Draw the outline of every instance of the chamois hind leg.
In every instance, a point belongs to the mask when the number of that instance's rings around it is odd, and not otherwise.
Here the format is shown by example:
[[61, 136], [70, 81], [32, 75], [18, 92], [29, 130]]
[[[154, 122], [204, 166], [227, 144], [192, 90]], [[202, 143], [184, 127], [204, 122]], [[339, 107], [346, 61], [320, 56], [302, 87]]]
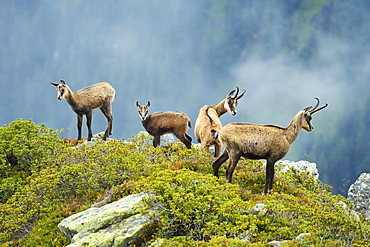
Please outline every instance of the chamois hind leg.
[[232, 184], [232, 176], [236, 167], [237, 164], [241, 156], [240, 154], [234, 152], [230, 154], [229, 153], [230, 162], [227, 169], [226, 173], [226, 177], [230, 184], [231, 182]]
[[92, 121], [92, 117], [93, 115], [91, 110], [90, 112], [86, 113], [87, 123], [88, 131], [88, 135], [87, 140], [90, 141], [91, 141], [92, 135], [92, 126], [91, 128]]
[[[191, 142], [192, 138], [185, 133], [182, 134], [177, 131], [174, 131], [173, 134], [179, 139], [183, 142], [188, 149], [191, 149]], [[190, 141], [189, 139], [190, 137]]]
[[106, 140], [111, 134], [112, 136], [112, 128], [113, 116], [110, 109], [109, 105], [105, 105], [101, 108], [100, 109], [104, 115], [107, 119], [107, 125], [105, 133], [103, 137], [103, 140]]
[[229, 155], [227, 151], [225, 150], [222, 155], [221, 155], [213, 162], [212, 167], [214, 172], [214, 176], [218, 176], [216, 177], [220, 176], [218, 175], [218, 171], [220, 167], [229, 157]]
[[81, 114], [77, 114], [77, 125], [78, 133], [78, 137], [77, 141], [80, 140], [81, 140], [82, 133], [82, 129], [83, 115]]
[[264, 190], [264, 194], [266, 194], [271, 193], [273, 180], [274, 178], [274, 165], [276, 161], [267, 160], [266, 169], [266, 181]]

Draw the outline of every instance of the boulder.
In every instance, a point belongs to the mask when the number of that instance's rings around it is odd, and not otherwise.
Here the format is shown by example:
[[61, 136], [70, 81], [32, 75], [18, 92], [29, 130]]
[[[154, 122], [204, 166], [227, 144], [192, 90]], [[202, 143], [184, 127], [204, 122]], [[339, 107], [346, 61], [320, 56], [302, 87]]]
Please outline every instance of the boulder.
[[93, 207], [62, 220], [58, 225], [60, 230], [72, 243], [67, 247], [84, 246], [130, 246], [145, 235], [145, 229], [149, 229], [151, 224], [148, 215], [144, 215], [140, 213], [140, 207], [142, 204], [142, 199], [149, 195], [145, 193], [139, 193], [141, 194], [131, 195], [109, 204], [107, 204], [99, 208]]
[[366, 219], [370, 219], [370, 173], [362, 173], [358, 179], [349, 187], [348, 194], [348, 199], [354, 202], [354, 209], [357, 213], [362, 214], [365, 218]]
[[275, 167], [278, 166], [282, 167], [281, 168], [279, 172], [286, 172], [290, 170], [290, 169], [294, 169], [300, 173], [305, 172], [307, 172], [312, 175], [315, 179], [319, 179], [319, 174], [318, 170], [316, 166], [316, 163], [312, 163], [307, 161], [302, 160], [297, 162], [286, 160], [280, 160], [282, 161], [277, 161]]

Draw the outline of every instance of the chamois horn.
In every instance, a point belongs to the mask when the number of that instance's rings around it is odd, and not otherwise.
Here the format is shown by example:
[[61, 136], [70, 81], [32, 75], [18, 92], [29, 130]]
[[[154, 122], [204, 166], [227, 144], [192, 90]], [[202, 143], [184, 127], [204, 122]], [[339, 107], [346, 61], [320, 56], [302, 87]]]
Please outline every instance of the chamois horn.
[[317, 101], [317, 105], [316, 103], [315, 107], [312, 108], [309, 112], [312, 114], [323, 109], [328, 106], [327, 102], [324, 106], [317, 109], [318, 106], [320, 102], [318, 98], [316, 96], [315, 98]]

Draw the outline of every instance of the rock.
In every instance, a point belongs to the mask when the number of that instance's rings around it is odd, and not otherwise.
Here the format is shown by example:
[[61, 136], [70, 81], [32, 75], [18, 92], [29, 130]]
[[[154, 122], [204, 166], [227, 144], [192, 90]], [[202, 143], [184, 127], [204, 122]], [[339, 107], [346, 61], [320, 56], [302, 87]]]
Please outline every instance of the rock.
[[311, 236], [311, 234], [309, 233], [302, 233], [300, 234], [296, 237], [296, 238], [297, 241], [301, 242], [305, 242], [307, 240], [305, 239]]
[[[160, 137], [160, 146], [165, 146], [169, 143], [174, 143], [178, 140], [177, 139], [172, 133], [170, 134], [165, 134]], [[154, 137], [149, 134], [148, 132], [144, 131], [140, 131], [137, 136], [141, 139], [144, 139], [144, 143], [147, 145], [153, 145], [153, 143]]]
[[292, 169], [292, 168], [296, 170], [301, 173], [303, 172], [307, 172], [312, 175], [315, 179], [319, 179], [319, 174], [318, 170], [316, 166], [316, 163], [312, 163], [307, 161], [302, 160], [297, 162], [295, 162], [287, 160], [283, 160], [281, 161], [277, 161], [276, 164], [277, 165], [281, 166], [280, 172], [286, 172]]
[[349, 187], [348, 194], [347, 198], [352, 201], [354, 202], [354, 210], [358, 213], [363, 215], [365, 219], [370, 219], [370, 173], [362, 173], [358, 179]]
[[259, 203], [255, 205], [252, 209], [253, 213], [257, 215], [258, 214], [261, 212], [266, 213], [267, 211], [266, 206], [268, 205], [264, 203]]
[[71, 216], [61, 221], [58, 225], [60, 230], [72, 243], [67, 247], [84, 246], [128, 246], [138, 240], [143, 236], [143, 230], [151, 225], [151, 223], [147, 215], [144, 215], [139, 212], [140, 207], [142, 203], [142, 199], [149, 195], [145, 193], [139, 193], [141, 194], [131, 195], [117, 201], [98, 208], [93, 207], [84, 211]]

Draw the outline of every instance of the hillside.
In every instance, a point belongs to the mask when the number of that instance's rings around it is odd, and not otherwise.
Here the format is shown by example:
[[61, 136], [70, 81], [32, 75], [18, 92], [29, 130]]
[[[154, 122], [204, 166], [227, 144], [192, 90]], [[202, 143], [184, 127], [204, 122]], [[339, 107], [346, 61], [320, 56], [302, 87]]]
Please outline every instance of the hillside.
[[[134, 1], [130, 0], [114, 1], [89, 0], [39, 1], [17, 0], [13, 1], [3, 1], [0, 10], [0, 81], [3, 93], [0, 99], [0, 124], [7, 124], [17, 118], [32, 119], [38, 124], [44, 123], [54, 129], [66, 129], [60, 137], [73, 138], [77, 136], [76, 117], [66, 102], [59, 102], [56, 98], [55, 88], [49, 84], [63, 79], [75, 91], [98, 82], [107, 81], [117, 90], [117, 97], [113, 105], [113, 139], [129, 138], [143, 129], [137, 116], [135, 102], [152, 102], [151, 112], [158, 111], [177, 110], [185, 112], [194, 123], [201, 106], [216, 104], [237, 86], [248, 91], [238, 105], [238, 115], [234, 117], [225, 114], [222, 118], [222, 123], [241, 122], [287, 126], [292, 117], [301, 109], [314, 103], [314, 96], [330, 106], [314, 118], [315, 129], [312, 133], [300, 135], [288, 154], [288, 159], [297, 160], [308, 159], [319, 164], [322, 181], [333, 186], [333, 193], [345, 193], [350, 185], [362, 172], [369, 172], [370, 155], [368, 137], [370, 133], [368, 126], [370, 96], [369, 71], [370, 57], [370, 0], [232, 0], [192, 0], [182, 1], [150, 0]], [[98, 111], [94, 116], [93, 129], [96, 133], [102, 131], [106, 125], [105, 117]], [[83, 127], [83, 137], [87, 135]]]
[[[294, 170], [278, 174], [275, 179], [273, 193], [267, 196], [262, 195], [264, 183], [264, 164], [259, 161], [240, 161], [234, 176], [234, 184], [228, 184], [224, 178], [218, 179], [212, 175], [211, 163], [215, 159], [198, 148], [189, 150], [179, 143], [156, 149], [147, 144], [145, 135], [135, 136], [128, 142], [124, 140], [98, 141], [91, 145], [84, 144], [73, 147], [71, 140], [59, 138], [61, 131], [52, 130], [43, 125], [37, 126], [31, 120], [25, 121], [18, 119], [0, 129], [0, 154], [2, 158], [0, 173], [1, 184], [0, 191], [0, 246], [64, 246], [70, 243], [58, 230], [57, 225], [64, 218], [86, 209], [110, 195], [113, 202], [125, 196], [142, 192], [152, 192], [156, 197], [146, 202], [148, 209], [157, 209], [155, 219], [157, 226], [142, 246], [146, 246], [157, 238], [164, 239], [164, 245], [182, 246], [193, 246], [196, 242], [200, 246], [244, 246], [245, 242], [240, 239], [243, 233], [250, 235], [249, 246], [263, 246], [272, 241], [291, 240], [291, 247], [302, 244], [295, 239], [300, 233], [311, 233], [304, 243], [325, 246], [361, 246], [369, 244], [370, 224], [361, 218], [357, 219], [350, 212], [352, 203], [340, 195], [332, 195], [329, 187], [305, 173], [299, 173]], [[265, 204], [266, 210], [253, 214], [251, 208], [261, 203]], [[343, 208], [343, 202], [348, 206]]]

